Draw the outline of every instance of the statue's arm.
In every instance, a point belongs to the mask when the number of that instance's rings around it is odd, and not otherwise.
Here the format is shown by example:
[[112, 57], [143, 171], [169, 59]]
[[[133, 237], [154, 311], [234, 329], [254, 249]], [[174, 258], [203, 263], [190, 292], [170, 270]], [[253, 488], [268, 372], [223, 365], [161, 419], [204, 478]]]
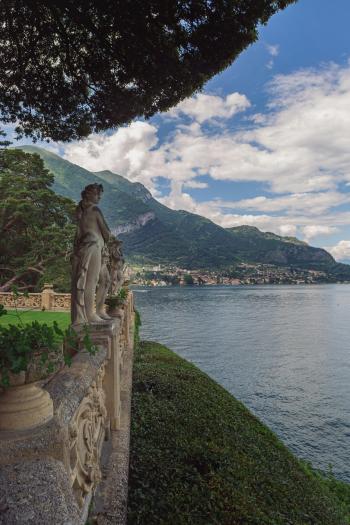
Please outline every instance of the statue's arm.
[[100, 229], [102, 235], [106, 243], [107, 243], [111, 235], [110, 229], [109, 228], [104, 218], [102, 213], [98, 207], [96, 207], [95, 210], [97, 214], [97, 222]]

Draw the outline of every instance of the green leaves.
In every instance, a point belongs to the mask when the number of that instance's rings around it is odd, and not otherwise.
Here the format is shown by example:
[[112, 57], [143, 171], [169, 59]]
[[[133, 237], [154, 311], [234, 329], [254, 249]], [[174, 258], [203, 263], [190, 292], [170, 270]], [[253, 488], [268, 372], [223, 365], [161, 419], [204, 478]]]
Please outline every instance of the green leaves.
[[117, 295], [111, 295], [106, 298], [105, 303], [108, 306], [112, 309], [117, 307], [123, 305], [125, 300], [126, 299], [128, 294], [128, 290], [123, 287], [119, 290]]
[[59, 326], [56, 320], [55, 322], [54, 320], [53, 324], [53, 328], [55, 333], [59, 336], [63, 338], [64, 337], [64, 333], [62, 329]]
[[257, 39], [257, 27], [268, 20], [277, 11], [294, 0], [189, 0], [185, 2], [157, 0], [150, 2], [139, 0], [128, 2], [117, 0], [105, 2], [98, 1], [50, 2], [23, 0], [0, 2], [0, 63], [5, 65], [0, 72], [0, 113], [2, 122], [19, 123], [17, 130], [19, 137], [30, 136], [35, 139], [70, 140], [79, 139], [90, 134], [122, 125], [140, 116], [149, 117], [160, 111], [165, 111], [201, 88], [207, 80], [225, 68], [249, 45]]
[[[23, 323], [23, 313], [17, 307], [17, 301], [21, 294], [14, 284], [12, 291], [15, 307], [14, 315], [17, 324], [0, 325], [0, 386], [6, 387], [10, 385], [10, 374], [18, 374], [25, 371], [28, 375], [30, 382], [51, 374], [60, 367], [63, 362], [70, 367], [72, 360], [72, 355], [82, 347], [93, 356], [99, 349], [92, 343], [88, 324], [83, 327], [83, 334], [78, 334], [70, 325], [66, 330], [62, 330], [55, 319], [50, 326], [45, 323], [35, 320], [30, 323]], [[6, 313], [2, 305], [0, 305], [0, 316]]]
[[30, 372], [35, 369], [36, 375], [49, 375], [59, 368], [63, 361], [69, 367], [72, 362], [72, 356], [82, 348], [92, 355], [96, 354], [98, 347], [92, 343], [88, 325], [83, 326], [83, 335], [77, 333], [72, 327], [62, 330], [55, 321], [50, 325], [36, 321], [30, 323], [12, 324], [5, 326], [0, 325], [0, 386], [9, 387], [9, 373], [18, 374], [23, 371]]
[[[44, 167], [42, 159], [37, 155], [27, 154], [20, 150], [3, 150], [0, 174], [0, 285], [5, 292], [14, 284], [19, 288], [24, 289], [29, 287], [33, 289], [44, 278], [48, 268], [52, 269], [53, 277], [52, 282], [62, 280], [62, 273], [67, 283], [69, 279], [69, 254], [71, 249], [74, 232], [73, 220], [75, 204], [67, 198], [56, 195], [51, 188], [54, 178]], [[14, 293], [19, 290], [15, 287]]]
[[9, 373], [18, 374], [23, 371], [27, 371], [30, 364], [34, 362], [39, 367], [49, 374], [54, 370], [54, 362], [52, 358], [62, 353], [61, 345], [55, 337], [55, 332], [51, 326], [33, 321], [32, 323], [19, 326], [11, 324], [7, 327], [0, 325], [0, 372], [1, 376], [0, 383], [3, 386], [8, 386], [9, 378]]
[[84, 325], [83, 330], [84, 335], [82, 341], [82, 345], [85, 350], [91, 355], [95, 355], [98, 350], [98, 347], [92, 343], [90, 336], [90, 333], [88, 325]]
[[118, 293], [118, 297], [121, 302], [122, 302], [126, 299], [128, 294], [128, 290], [126, 288], [122, 287], [119, 291]]

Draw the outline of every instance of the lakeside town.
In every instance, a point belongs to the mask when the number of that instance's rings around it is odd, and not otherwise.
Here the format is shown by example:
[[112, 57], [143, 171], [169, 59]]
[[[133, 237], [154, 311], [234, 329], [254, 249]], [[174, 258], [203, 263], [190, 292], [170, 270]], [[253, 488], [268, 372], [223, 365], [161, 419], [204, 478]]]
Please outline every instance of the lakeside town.
[[132, 284], [143, 286], [184, 286], [191, 285], [202, 286], [225, 285], [245, 285], [268, 284], [316, 284], [321, 283], [334, 282], [325, 271], [287, 267], [282, 267], [269, 264], [256, 264], [242, 263], [229, 270], [192, 270], [175, 267], [158, 266], [137, 268], [133, 267], [129, 267], [129, 277]]

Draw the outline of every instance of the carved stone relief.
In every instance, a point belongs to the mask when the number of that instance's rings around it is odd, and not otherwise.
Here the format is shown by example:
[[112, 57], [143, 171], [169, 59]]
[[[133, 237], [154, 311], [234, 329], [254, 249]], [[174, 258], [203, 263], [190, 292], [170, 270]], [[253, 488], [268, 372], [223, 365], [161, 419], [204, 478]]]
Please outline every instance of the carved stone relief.
[[55, 292], [54, 297], [54, 309], [70, 310], [71, 300], [71, 298], [70, 294], [56, 294]]
[[15, 308], [16, 306], [19, 308], [24, 308], [41, 309], [41, 293], [32, 293], [27, 297], [20, 295], [16, 297], [11, 293], [1, 293], [0, 299], [0, 303], [4, 305], [5, 307], [10, 308]]
[[105, 395], [102, 384], [105, 373], [105, 364], [100, 369], [95, 380], [91, 385], [86, 396], [82, 401], [74, 417], [69, 426], [70, 471], [71, 485], [79, 506], [82, 507], [86, 497], [94, 488], [101, 478], [99, 464], [102, 445], [104, 440], [108, 423], [105, 402]]

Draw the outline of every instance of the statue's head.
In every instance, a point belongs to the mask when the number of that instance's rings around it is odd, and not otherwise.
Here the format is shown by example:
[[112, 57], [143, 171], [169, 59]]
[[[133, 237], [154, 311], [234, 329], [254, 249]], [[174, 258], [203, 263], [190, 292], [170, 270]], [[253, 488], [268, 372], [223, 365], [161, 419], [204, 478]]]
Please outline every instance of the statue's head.
[[103, 192], [103, 186], [102, 184], [94, 183], [95, 184], [90, 184], [85, 187], [81, 194], [83, 201], [87, 201], [96, 203], [100, 200], [102, 192]]

